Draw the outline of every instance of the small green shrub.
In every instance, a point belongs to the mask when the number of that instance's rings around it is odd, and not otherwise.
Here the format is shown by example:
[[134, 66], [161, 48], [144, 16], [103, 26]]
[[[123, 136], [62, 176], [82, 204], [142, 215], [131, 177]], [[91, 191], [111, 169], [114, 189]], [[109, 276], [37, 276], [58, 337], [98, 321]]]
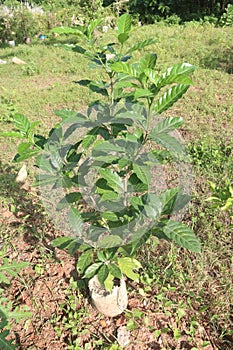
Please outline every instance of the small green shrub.
[[221, 17], [219, 23], [219, 25], [224, 27], [225, 26], [232, 26], [233, 24], [233, 4], [228, 4], [228, 5], [225, 12], [224, 13]]

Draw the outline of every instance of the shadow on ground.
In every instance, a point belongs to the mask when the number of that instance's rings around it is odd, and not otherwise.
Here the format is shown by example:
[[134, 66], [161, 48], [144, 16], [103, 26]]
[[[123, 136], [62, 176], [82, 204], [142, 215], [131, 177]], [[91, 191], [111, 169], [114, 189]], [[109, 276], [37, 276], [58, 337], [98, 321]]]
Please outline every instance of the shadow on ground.
[[215, 49], [211, 51], [201, 59], [200, 64], [206, 68], [213, 69], [215, 69], [223, 71], [229, 74], [233, 74], [233, 46], [229, 47], [222, 51], [219, 51], [219, 49]]
[[43, 207], [40, 202], [37, 188], [32, 188], [30, 183], [27, 179], [25, 183], [17, 183], [15, 180], [17, 173], [16, 167], [12, 164], [5, 164], [0, 159], [0, 222], [3, 226], [6, 225], [14, 232], [16, 230], [22, 232], [24, 241], [31, 244], [34, 246], [39, 242], [51, 241], [54, 237], [53, 236], [54, 230], [52, 225], [49, 221], [45, 214]]

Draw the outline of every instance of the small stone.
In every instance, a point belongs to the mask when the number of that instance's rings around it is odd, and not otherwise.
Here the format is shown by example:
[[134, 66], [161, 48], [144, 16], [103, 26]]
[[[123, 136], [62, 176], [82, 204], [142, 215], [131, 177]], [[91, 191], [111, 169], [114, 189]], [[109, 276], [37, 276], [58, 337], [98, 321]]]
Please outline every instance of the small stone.
[[0, 58], [0, 64], [6, 64], [7, 62], [8, 61], [2, 60]]
[[117, 338], [118, 344], [122, 347], [127, 347], [125, 346], [129, 345], [130, 341], [130, 334], [126, 327], [127, 326], [122, 326], [117, 329]]
[[25, 64], [27, 63], [22, 60], [16, 57], [13, 57], [12, 59], [12, 63], [20, 65]]
[[17, 175], [15, 180], [17, 183], [21, 183], [25, 182], [26, 179], [28, 174], [27, 173], [26, 165], [24, 164], [20, 170], [19, 171]]

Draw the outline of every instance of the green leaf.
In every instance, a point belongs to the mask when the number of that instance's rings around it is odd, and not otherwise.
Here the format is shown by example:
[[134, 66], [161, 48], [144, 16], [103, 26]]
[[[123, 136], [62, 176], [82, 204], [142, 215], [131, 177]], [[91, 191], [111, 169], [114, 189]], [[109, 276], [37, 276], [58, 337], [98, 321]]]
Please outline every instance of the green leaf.
[[157, 40], [155, 39], [149, 38], [151, 39], [146, 39], [145, 41], [137, 43], [133, 46], [127, 51], [127, 54], [130, 54], [135, 51], [140, 50], [144, 48], [149, 45], [156, 43]]
[[118, 62], [111, 64], [110, 68], [115, 72], [119, 73], [123, 73], [129, 76], [137, 78], [139, 77], [140, 73], [139, 69], [138, 69], [133, 65], [126, 62]]
[[121, 272], [129, 278], [136, 282], [139, 282], [139, 274], [134, 272], [134, 270], [137, 270], [142, 267], [141, 266], [140, 262], [135, 259], [133, 259], [128, 257], [124, 257], [122, 258], [118, 258], [118, 264], [121, 271]]
[[52, 246], [54, 247], [58, 247], [60, 249], [64, 249], [68, 248], [68, 247], [71, 243], [75, 241], [74, 238], [72, 238], [64, 236], [65, 237], [58, 237], [52, 241]]
[[34, 185], [37, 186], [44, 186], [50, 184], [55, 184], [59, 179], [59, 177], [58, 176], [43, 174], [36, 176], [36, 180]]
[[103, 169], [101, 167], [98, 172], [107, 182], [107, 183], [112, 189], [118, 193], [124, 191], [124, 184], [121, 178], [118, 174], [107, 168]]
[[97, 187], [97, 193], [101, 194], [101, 202], [106, 201], [114, 201], [118, 199], [119, 197], [119, 195], [115, 192], [112, 190], [107, 190]]
[[82, 147], [85, 149], [89, 148], [89, 146], [93, 144], [97, 137], [97, 135], [88, 134], [84, 136], [82, 143]]
[[171, 188], [162, 193], [160, 196], [161, 199], [163, 204], [162, 214], [165, 215], [171, 215], [174, 210], [175, 205], [177, 197], [179, 192], [179, 188]]
[[149, 78], [150, 82], [156, 85], [157, 85], [158, 81], [158, 77], [157, 72], [153, 69], [147, 68], [144, 70], [144, 74]]
[[112, 222], [117, 221], [119, 220], [119, 219], [117, 215], [113, 212], [110, 211], [106, 211], [102, 213], [102, 218], [109, 221], [114, 221]]
[[110, 274], [116, 278], [120, 279], [122, 278], [122, 274], [120, 269], [116, 264], [112, 263], [108, 265], [109, 272], [112, 273]]
[[84, 278], [88, 278], [88, 279], [93, 277], [93, 276], [97, 274], [98, 271], [103, 264], [102, 262], [97, 262], [99, 263], [95, 263], [91, 265], [87, 268], [83, 277]]
[[78, 113], [75, 111], [64, 109], [60, 110], [55, 110], [55, 115], [63, 119], [61, 120], [63, 121], [71, 117], [76, 117]]
[[176, 64], [172, 67], [168, 68], [166, 72], [161, 75], [163, 76], [159, 79], [158, 83], [158, 87], [160, 88], [168, 84], [177, 83], [187, 84], [191, 84], [192, 82], [191, 78], [186, 75], [193, 73], [196, 67], [188, 63], [183, 63], [181, 64]]
[[138, 163], [133, 163], [133, 170], [136, 175], [137, 175], [138, 179], [140, 179], [144, 184], [149, 185], [151, 180], [151, 176], [150, 167], [146, 166], [136, 164]]
[[92, 20], [90, 24], [88, 25], [87, 30], [89, 38], [90, 40], [92, 37], [92, 35], [95, 29], [98, 26], [103, 22], [103, 19], [101, 18], [97, 18], [99, 19]]
[[60, 200], [57, 206], [57, 210], [60, 210], [65, 208], [69, 206], [70, 203], [74, 203], [79, 201], [82, 197], [81, 193], [79, 192], [74, 192], [67, 194], [65, 197]]
[[144, 72], [145, 69], [154, 69], [155, 65], [156, 65], [157, 55], [153, 53], [146, 53], [148, 54], [144, 55], [142, 59], [140, 60], [138, 65], [140, 72]]
[[137, 88], [134, 93], [134, 98], [136, 99], [140, 98], [153, 96], [153, 94], [150, 90], [141, 88]]
[[102, 262], [106, 262], [107, 260], [106, 255], [104, 250], [98, 250], [97, 252], [97, 256], [100, 261]]
[[71, 123], [76, 123], [80, 125], [84, 125], [88, 120], [85, 116], [80, 113], [78, 113], [75, 111], [63, 109], [64, 110], [57, 110], [55, 111], [55, 115], [61, 118], [63, 123], [64, 121]]
[[165, 111], [172, 106], [175, 102], [181, 98], [184, 93], [188, 90], [189, 86], [190, 85], [181, 84], [177, 84], [179, 85], [173, 86], [164, 93], [157, 102], [157, 103], [154, 110], [156, 113], [160, 114]]
[[103, 141], [101, 140], [100, 142], [96, 143], [97, 144], [93, 146], [93, 155], [94, 153], [95, 157], [101, 154], [95, 152], [98, 151], [102, 153], [107, 153], [107, 154], [111, 152], [123, 152], [124, 150], [124, 148], [117, 145], [112, 142], [108, 141]]
[[118, 40], [122, 45], [127, 41], [129, 37], [128, 33], [122, 33], [118, 35]]
[[10, 262], [8, 258], [4, 258], [3, 263], [0, 267], [0, 283], [3, 282], [7, 284], [11, 283], [10, 282], [8, 278], [5, 274], [7, 273], [9, 275], [13, 276], [17, 276], [17, 275], [23, 268], [27, 267], [29, 263], [27, 262], [23, 262], [11, 261]]
[[82, 253], [78, 259], [77, 268], [77, 270], [81, 272], [82, 274], [86, 270], [91, 263], [93, 258], [93, 251], [92, 249], [88, 249]]
[[[5, 330], [0, 333], [0, 349], [8, 350], [12, 350], [16, 349], [16, 345], [12, 345], [12, 340], [7, 340], [6, 337], [8, 336], [9, 332], [9, 330]], [[1, 317], [1, 313], [0, 315]]]
[[122, 244], [122, 240], [119, 236], [113, 235], [109, 235], [100, 239], [98, 243], [98, 247], [101, 248], [110, 248], [114, 247], [119, 246]]
[[201, 252], [201, 246], [200, 242], [196, 236], [195, 235], [193, 231], [183, 224], [175, 221], [169, 220], [165, 225], [162, 230], [165, 235], [171, 240], [178, 244], [180, 246], [194, 252]]
[[154, 137], [158, 135], [160, 133], [168, 133], [174, 130], [179, 128], [183, 123], [183, 118], [179, 117], [168, 117], [163, 120], [159, 122], [158, 122], [149, 135], [149, 136], [151, 135]]
[[117, 34], [118, 36], [123, 33], [129, 33], [131, 29], [131, 27], [132, 17], [128, 14], [122, 14], [117, 21]]
[[22, 133], [11, 131], [7, 132], [0, 132], [0, 137], [13, 137], [20, 138], [24, 138], [24, 135], [20, 134]]
[[107, 278], [109, 273], [108, 268], [106, 265], [107, 264], [103, 264], [100, 268], [98, 272], [98, 279], [101, 285], [104, 285], [104, 283]]
[[75, 233], [80, 234], [82, 233], [83, 223], [80, 212], [76, 209], [75, 208], [71, 208], [69, 211], [68, 216], [68, 220], [71, 227]]
[[109, 273], [104, 283], [105, 289], [109, 292], [111, 292], [114, 285], [113, 278], [114, 280], [114, 276]]
[[83, 36], [83, 34], [80, 30], [76, 28], [68, 27], [62, 26], [64, 27], [56, 27], [51, 29], [52, 34], [53, 33], [62, 34], [80, 34], [80, 32]]
[[14, 124], [17, 129], [24, 134], [27, 134], [29, 130], [30, 126], [30, 122], [29, 122], [28, 118], [21, 114], [15, 114], [14, 117]]
[[159, 144], [171, 151], [171, 152], [176, 153], [180, 155], [183, 154], [184, 150], [183, 146], [182, 145], [176, 138], [169, 135], [170, 134], [163, 133], [159, 133], [153, 140], [157, 142]]

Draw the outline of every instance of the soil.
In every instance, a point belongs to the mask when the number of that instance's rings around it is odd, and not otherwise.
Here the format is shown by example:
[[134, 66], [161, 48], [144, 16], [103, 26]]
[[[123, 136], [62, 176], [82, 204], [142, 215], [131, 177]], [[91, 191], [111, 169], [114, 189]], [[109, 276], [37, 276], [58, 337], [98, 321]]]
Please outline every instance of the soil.
[[[90, 302], [86, 285], [77, 274], [76, 267], [77, 256], [71, 257], [66, 251], [55, 248], [51, 245], [51, 241], [62, 233], [55, 232], [53, 225], [45, 217], [37, 203], [36, 195], [26, 182], [18, 192], [18, 203], [24, 199], [24, 204], [15, 214], [6, 206], [0, 207], [0, 222], [5, 228], [6, 236], [12, 234], [11, 244], [7, 245], [7, 257], [19, 261], [26, 261], [30, 264], [20, 272], [20, 276], [12, 278], [10, 286], [5, 289], [8, 297], [19, 310], [27, 307], [32, 316], [17, 323], [12, 322], [9, 337], [17, 343], [20, 350], [39, 350], [102, 349], [108, 347], [119, 339], [118, 333], [124, 329], [126, 333], [127, 343], [126, 350], [163, 349], [201, 349], [210, 350], [222, 349], [212, 337], [209, 325], [203, 319], [195, 325], [195, 333], [192, 338], [188, 333], [195, 305], [185, 311], [185, 315], [178, 321], [176, 316], [172, 312], [172, 308], [165, 311], [155, 297], [160, 292], [156, 286], [142, 296], [138, 291], [140, 285], [127, 281], [129, 296], [128, 308], [123, 314], [112, 318], [100, 315]], [[169, 291], [167, 296], [175, 303], [179, 302], [177, 293]], [[71, 288], [70, 279], [77, 282], [77, 288]], [[32, 194], [32, 199], [25, 199], [28, 192]], [[41, 226], [43, 221], [43, 231]], [[41, 237], [41, 232], [45, 232]]]

